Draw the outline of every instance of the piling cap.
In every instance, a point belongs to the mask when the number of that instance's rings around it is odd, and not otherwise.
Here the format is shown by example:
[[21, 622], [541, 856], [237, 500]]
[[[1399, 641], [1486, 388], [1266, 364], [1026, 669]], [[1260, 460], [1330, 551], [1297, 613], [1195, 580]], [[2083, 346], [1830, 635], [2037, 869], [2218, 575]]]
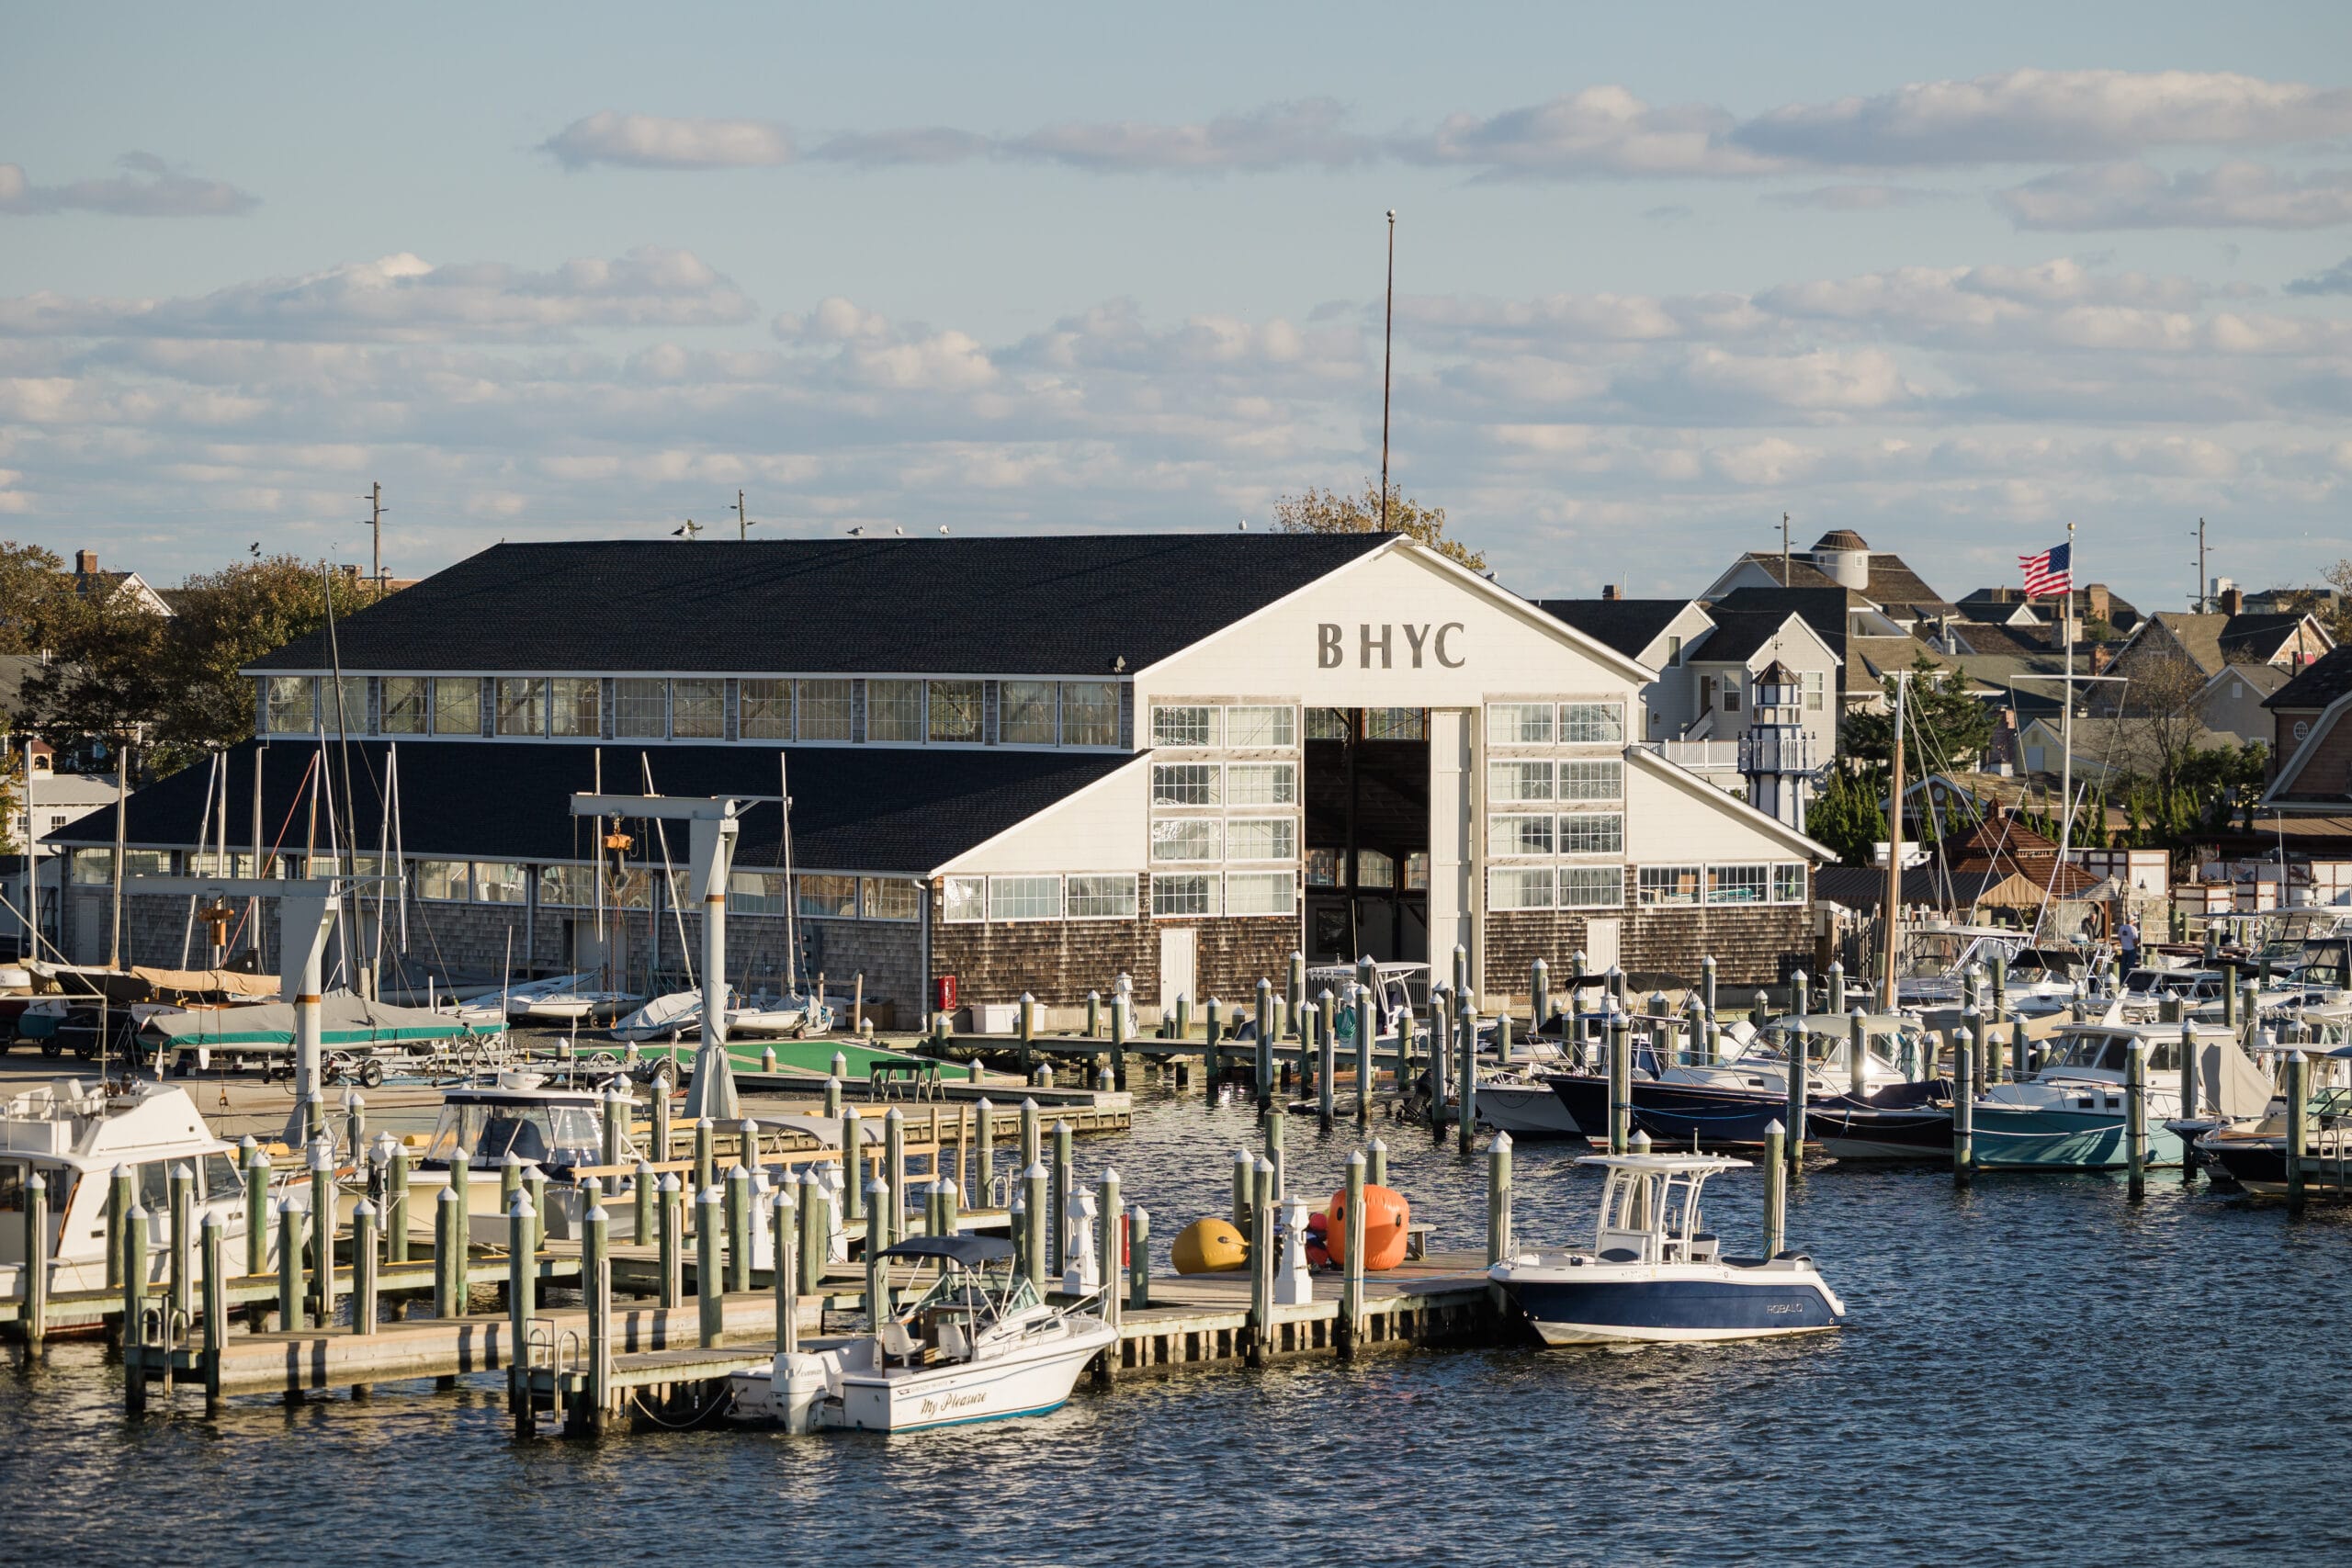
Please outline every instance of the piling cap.
[[1024, 1179], [1046, 1179], [1049, 1174], [1047, 1166], [1041, 1160], [1031, 1165], [1023, 1173]]
[[1235, 1149], [1233, 1157], [1236, 1164], [1247, 1166], [1251, 1162], [1252, 1156], [1247, 1149]]
[[1019, 1108], [1024, 1112], [1034, 1112], [1037, 1111], [1037, 1104], [1032, 1097], [1024, 1097]]
[[195, 1173], [190, 1166], [184, 1161], [172, 1167], [169, 1174], [170, 1179], [175, 1182], [182, 1180], [193, 1181]]
[[1386, 1153], [1386, 1146], [1384, 1140], [1375, 1136], [1368, 1146], [1370, 1150], [1383, 1153]]
[[[279, 1213], [308, 1213], [308, 1203], [297, 1193], [288, 1193], [276, 1207]], [[147, 1213], [142, 1206], [134, 1205], [130, 1214], [144, 1218]]]
[[113, 1179], [124, 1180], [130, 1180], [133, 1174], [130, 1167], [127, 1164], [117, 1164], [110, 1174]]
[[717, 1207], [722, 1204], [724, 1194], [719, 1185], [716, 1182], [702, 1190], [696, 1200], [699, 1205]]
[[354, 1213], [355, 1220], [365, 1219], [370, 1221], [374, 1219], [376, 1213], [374, 1205], [363, 1196], [355, 1206]]
[[507, 1214], [510, 1219], [536, 1217], [536, 1210], [526, 1190], [518, 1190], [509, 1205]]
[[1652, 1145], [1652, 1141], [1646, 1132], [1636, 1129], [1630, 1138], [1628, 1145], [1631, 1153], [1643, 1154], [1648, 1153]]
[[507, 1167], [519, 1168], [525, 1163], [519, 1155], [514, 1148], [510, 1147], [500, 1162], [503, 1168]]
[[445, 1186], [441, 1190], [437, 1202], [445, 1205], [455, 1204], [464, 1201], [455, 1187]]
[[749, 1168], [739, 1164], [728, 1171], [727, 1179], [729, 1182], [738, 1181], [749, 1182], [751, 1176]]
[[1784, 1136], [1786, 1129], [1779, 1120], [1775, 1119], [1767, 1124], [1766, 1132], [1768, 1136]]
[[697, 1131], [715, 1130], [715, 1123], [709, 1116], [706, 1115], [698, 1119], [695, 1124]]
[[200, 1223], [200, 1229], [209, 1233], [217, 1233], [225, 1230], [225, 1219], [220, 1211], [215, 1210], [206, 1213]]
[[1365, 1153], [1362, 1148], [1351, 1152], [1347, 1162], [1352, 1174], [1357, 1174], [1368, 1164]]
[[[1507, 1131], [1498, 1131], [1490, 1145], [1490, 1151], [1509, 1152], [1512, 1145], [1512, 1140]], [[1637, 1133], [1636, 1136], [1646, 1136]]]
[[905, 1119], [900, 1109], [894, 1105], [887, 1111], [884, 1120], [888, 1122], [903, 1122]]
[[1261, 1155], [1255, 1161], [1254, 1168], [1259, 1173], [1271, 1176], [1274, 1168], [1271, 1160]]
[[681, 1184], [676, 1172], [667, 1172], [662, 1175], [658, 1189], [662, 1193], [673, 1193], [681, 1190]]
[[878, 1194], [887, 1197], [888, 1190], [886, 1183], [878, 1177], [868, 1179], [865, 1190], [870, 1195]]
[[1120, 1179], [1119, 1175], [1114, 1167], [1106, 1167], [1102, 1180], [1106, 1183], [1116, 1184]]
[[792, 1210], [796, 1205], [790, 1191], [790, 1182], [779, 1186], [771, 1196], [770, 1205], [773, 1210]]
[[33, 1189], [37, 1185], [41, 1190], [45, 1190], [47, 1184], [45, 1178], [40, 1174], [39, 1168], [35, 1168], [28, 1178], [25, 1184], [28, 1190]]
[[242, 1150], [249, 1153], [258, 1148], [258, 1144], [256, 1139], [253, 1134], [249, 1134], [241, 1138], [239, 1145]]

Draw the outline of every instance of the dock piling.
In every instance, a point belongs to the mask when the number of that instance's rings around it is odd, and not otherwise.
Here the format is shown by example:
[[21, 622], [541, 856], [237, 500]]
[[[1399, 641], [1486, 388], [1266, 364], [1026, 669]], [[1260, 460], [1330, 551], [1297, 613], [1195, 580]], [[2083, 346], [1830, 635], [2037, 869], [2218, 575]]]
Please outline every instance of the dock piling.
[[374, 1332], [378, 1305], [378, 1213], [374, 1204], [363, 1197], [354, 1207], [351, 1246], [353, 1264], [352, 1333], [361, 1337]]
[[683, 1229], [683, 1196], [677, 1172], [663, 1173], [658, 1188], [660, 1205], [659, 1231], [660, 1304], [665, 1308], [676, 1308], [681, 1303], [683, 1282], [682, 1233]]
[[[1106, 1168], [1096, 1190], [1100, 1228], [1098, 1234], [1099, 1256], [1097, 1273], [1103, 1302], [1103, 1318], [1114, 1330], [1119, 1325], [1122, 1302], [1121, 1285], [1126, 1239], [1120, 1179], [1115, 1168]], [[1105, 1354], [1105, 1366], [1115, 1363], [1118, 1351], [1115, 1343]]]
[[637, 1245], [646, 1245], [652, 1241], [656, 1228], [655, 1209], [657, 1184], [651, 1164], [641, 1158], [637, 1162], [631, 1183], [633, 1205], [632, 1240]]
[[[272, 1170], [268, 1156], [250, 1139], [243, 1154], [246, 1274], [258, 1275], [267, 1271], [269, 1235], [269, 1186]], [[127, 1191], [129, 1174], [125, 1168], [117, 1168], [117, 1187]], [[109, 1219], [116, 1213], [110, 1197]], [[110, 1261], [109, 1275], [116, 1271]], [[109, 1284], [119, 1282], [110, 1277]]]
[[1073, 1131], [1067, 1116], [1057, 1118], [1053, 1130], [1051, 1183], [1046, 1212], [1050, 1225], [1048, 1235], [1048, 1271], [1057, 1278], [1069, 1267], [1067, 1255], [1070, 1210], [1076, 1177], [1073, 1146]]
[[1047, 1233], [1050, 1228], [1047, 1200], [1048, 1170], [1041, 1160], [1025, 1167], [1023, 1178], [1024, 1190], [1022, 1201], [1026, 1216], [1023, 1239], [1023, 1265], [1033, 1289], [1042, 1296], [1045, 1292], [1048, 1268]]
[[1550, 1015], [1549, 964], [1543, 957], [1538, 956], [1531, 964], [1531, 1015], [1529, 1033], [1532, 1038], [1542, 1033], [1548, 1024]]
[[194, 1305], [194, 1235], [193, 1231], [195, 1171], [183, 1161], [171, 1167], [167, 1180], [169, 1239], [167, 1299], [174, 1323], [189, 1322]]
[[1336, 1002], [1328, 987], [1322, 994], [1317, 1066], [1318, 1122], [1324, 1131], [1329, 1132], [1334, 1124], [1337, 1059], [1336, 1047]]
[[[1295, 1021], [1300, 1017], [1300, 1010], [1306, 1001], [1306, 962], [1304, 953], [1295, 949], [1288, 956], [1283, 1000], [1285, 1019]], [[1304, 1043], [1305, 1034], [1300, 1031], [1299, 1037]]]
[[1248, 1363], [1255, 1368], [1265, 1365], [1270, 1333], [1277, 1247], [1274, 1221], [1275, 1201], [1272, 1196], [1274, 1174], [1270, 1162], [1261, 1157], [1256, 1164], [1256, 1190], [1249, 1259], [1251, 1279]]
[[1849, 1049], [1849, 1093], [1856, 1099], [1860, 1099], [1867, 1092], [1867, 1032], [1865, 1010], [1859, 1005], [1850, 1010]]
[[2286, 1135], [2286, 1199], [2290, 1213], [2299, 1213], [2304, 1208], [2307, 1198], [2305, 1163], [2308, 1147], [2308, 1116], [2310, 1066], [2307, 1054], [2300, 1049], [2288, 1052], [2285, 1062]]
[[1367, 1163], [1363, 1150], [1351, 1151], [1346, 1165], [1342, 1247], [1342, 1271], [1340, 1325], [1341, 1355], [1351, 1359], [1361, 1351], [1365, 1323], [1363, 1252], [1365, 1242], [1364, 1209]]
[[386, 1169], [386, 1201], [382, 1212], [389, 1258], [393, 1263], [410, 1261], [410, 1172], [409, 1155], [405, 1145], [397, 1142], [390, 1146]]
[[694, 1128], [694, 1145], [693, 1150], [695, 1188], [697, 1194], [714, 1185], [716, 1179], [715, 1168], [715, 1123], [708, 1115], [697, 1119]]
[[587, 1402], [590, 1429], [601, 1429], [609, 1404], [609, 1376], [612, 1359], [611, 1260], [609, 1214], [602, 1204], [600, 1185], [593, 1177], [582, 1185], [583, 1220], [581, 1289], [588, 1316], [586, 1355], [589, 1386]]
[[220, 1358], [228, 1329], [225, 1247], [225, 1223], [219, 1210], [207, 1213], [200, 1227], [200, 1252], [203, 1283], [203, 1375], [208, 1408], [217, 1405], [221, 1392]]
[[[302, 1257], [304, 1247], [304, 1211], [300, 1195], [290, 1193], [277, 1204], [279, 1244], [277, 1307], [280, 1332], [298, 1333], [303, 1325]], [[127, 1269], [125, 1288], [129, 1292], [133, 1270]], [[125, 1324], [125, 1343], [130, 1343], [129, 1323]], [[141, 1237], [143, 1246], [143, 1219]]]
[[1043, 1157], [1043, 1141], [1040, 1109], [1034, 1098], [1024, 1098], [1019, 1108], [1020, 1165], [1024, 1174], [1028, 1167], [1039, 1163]]
[[725, 1265], [725, 1287], [729, 1292], [745, 1292], [751, 1289], [752, 1252], [752, 1198], [750, 1168], [740, 1165], [729, 1171], [725, 1183], [724, 1218], [727, 1250]]
[[1245, 1239], [1250, 1237], [1255, 1205], [1254, 1167], [1252, 1157], [1246, 1149], [1235, 1149], [1233, 1156], [1232, 1181], [1232, 1224]]
[[1127, 1305], [1132, 1310], [1142, 1311], [1149, 1308], [1149, 1254], [1150, 1221], [1148, 1212], [1140, 1204], [1130, 1208], [1127, 1238]]
[[1458, 1107], [1456, 1118], [1457, 1151], [1465, 1155], [1472, 1151], [1476, 1133], [1476, 1056], [1478, 1031], [1477, 1014], [1465, 993], [1457, 1030], [1459, 1059], [1458, 1076]]
[[133, 1173], [128, 1165], [118, 1163], [110, 1173], [106, 1213], [107, 1235], [107, 1289], [119, 1291], [123, 1285], [122, 1259], [124, 1256], [125, 1226], [129, 1212], [135, 1202]]
[[2127, 1182], [2129, 1198], [2136, 1201], [2144, 1197], [2147, 1148], [2146, 1098], [2147, 1054], [2144, 1041], [2134, 1039], [2126, 1043], [2126, 1100]]
[[770, 1200], [770, 1220], [773, 1252], [773, 1282], [776, 1316], [775, 1339], [779, 1353], [792, 1353], [797, 1350], [797, 1303], [799, 1270], [796, 1255], [797, 1210], [794, 1195], [795, 1182], [787, 1179], [780, 1184]]
[[1441, 1141], [1450, 1104], [1449, 1086], [1452, 1055], [1452, 1024], [1443, 990], [1433, 993], [1429, 1003], [1430, 1020], [1429, 1113], [1433, 1140]]
[[1019, 1068], [1024, 1078], [1028, 1077], [1034, 1066], [1035, 999], [1032, 994], [1024, 991], [1017, 1000], [1015, 1020]]
[[[465, 1199], [455, 1186], [444, 1186], [435, 1205], [434, 1259], [434, 1316], [444, 1320], [463, 1314], [467, 1309], [468, 1228]], [[289, 1320], [280, 1325], [288, 1332], [295, 1326]]]
[[1973, 1126], [1974, 1054], [1969, 1030], [1962, 1028], [1952, 1034], [1954, 1074], [1952, 1124], [1952, 1166], [1956, 1183], [1964, 1185], [1972, 1179], [1973, 1168]]
[[1767, 1261], [1776, 1257], [1784, 1249], [1787, 1179], [1784, 1148], [1787, 1132], [1777, 1119], [1766, 1126], [1764, 1168], [1765, 1193], [1762, 1251]]
[[[1133, 1018], [1126, 998], [1123, 997], [1114, 999], [1111, 1016], [1111, 1069], [1114, 1089], [1124, 1091], [1127, 1087], [1127, 1050], [1132, 1038]], [[1187, 1005], [1180, 996], [1179, 1005], [1180, 1010]]]
[[723, 1275], [720, 1250], [723, 1198], [716, 1182], [703, 1188], [698, 1195], [695, 1218], [699, 1344], [706, 1348], [718, 1348], [723, 1340]]
[[1383, 1186], [1387, 1185], [1387, 1147], [1384, 1140], [1374, 1137], [1368, 1146], [1367, 1179], [1371, 1185]]
[[1355, 998], [1356, 1119], [1359, 1126], [1368, 1122], [1374, 1087], [1374, 1040], [1378, 1013], [1374, 992], [1371, 987], [1359, 984]]
[[1631, 1078], [1631, 1059], [1629, 1019], [1612, 1005], [1607, 1014], [1609, 1055], [1609, 1145], [1611, 1154], [1623, 1154], [1628, 1146], [1632, 1131]]
[[884, 1117], [885, 1192], [884, 1246], [892, 1245], [900, 1238], [904, 1228], [906, 1185], [905, 1118], [899, 1107], [891, 1106]]
[[530, 1326], [536, 1315], [537, 1271], [531, 1247], [533, 1229], [537, 1218], [527, 1194], [517, 1192], [508, 1209], [508, 1324], [507, 1361], [509, 1404], [518, 1436], [529, 1435], [533, 1428], [531, 1391], [528, 1375]]
[[1804, 1145], [1807, 1135], [1806, 1114], [1812, 1059], [1811, 1037], [1806, 1017], [1800, 1011], [1794, 1020], [1788, 1045], [1786, 1070], [1787, 1165], [1792, 1173], [1801, 1173]]
[[[1488, 1148], [1487, 1262], [1490, 1268], [1512, 1256], [1512, 1143], [1509, 1133], [1498, 1131]], [[1355, 1175], [1351, 1160], [1351, 1179]]]
[[1709, 953], [1702, 956], [1700, 998], [1708, 1021], [1712, 1024], [1715, 1017], [1718, 964], [1714, 955]]
[[[823, 1114], [829, 1119], [837, 1119], [842, 1114], [843, 1087], [842, 1077], [838, 1071], [828, 1077], [824, 1089]], [[835, 1058], [837, 1064], [842, 1060], [841, 1054], [837, 1053]]]
[[799, 1241], [797, 1249], [797, 1288], [800, 1294], [813, 1294], [820, 1291], [831, 1247], [829, 1214], [830, 1205], [822, 1179], [813, 1168], [801, 1177], [798, 1215]]
[[127, 1405], [133, 1416], [144, 1412], [146, 1379], [143, 1354], [148, 1285], [146, 1262], [149, 1220], [147, 1209], [134, 1201], [124, 1216], [124, 1271], [121, 1284], [123, 1318], [120, 1337], [126, 1367]]
[[37, 1166], [29, 1170], [22, 1188], [24, 1230], [22, 1249], [21, 1291], [23, 1334], [30, 1354], [38, 1354], [45, 1339], [50, 1276], [47, 1183]]

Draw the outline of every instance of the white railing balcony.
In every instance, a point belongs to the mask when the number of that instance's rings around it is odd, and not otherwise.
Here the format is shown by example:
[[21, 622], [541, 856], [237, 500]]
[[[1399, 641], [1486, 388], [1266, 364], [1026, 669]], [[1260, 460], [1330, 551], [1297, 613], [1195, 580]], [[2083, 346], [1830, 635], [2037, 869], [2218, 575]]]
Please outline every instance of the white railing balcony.
[[1743, 735], [1737, 743], [1736, 767], [1744, 774], [1789, 774], [1808, 773], [1814, 771], [1812, 736], [1800, 728], [1763, 728]]
[[1668, 761], [1695, 772], [1736, 772], [1739, 767], [1740, 747], [1737, 740], [1666, 740], [1651, 743]]

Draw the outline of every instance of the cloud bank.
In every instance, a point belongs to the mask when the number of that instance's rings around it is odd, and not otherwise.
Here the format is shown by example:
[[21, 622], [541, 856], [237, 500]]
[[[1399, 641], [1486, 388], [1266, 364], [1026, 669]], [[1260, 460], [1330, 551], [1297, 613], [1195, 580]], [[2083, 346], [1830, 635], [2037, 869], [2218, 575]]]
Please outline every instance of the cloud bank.
[[112, 178], [87, 178], [53, 186], [34, 185], [18, 164], [0, 164], [0, 215], [51, 215], [78, 211], [132, 217], [209, 217], [243, 215], [259, 205], [258, 198], [222, 181], [198, 177], [153, 154], [133, 152], [116, 160], [124, 174]]

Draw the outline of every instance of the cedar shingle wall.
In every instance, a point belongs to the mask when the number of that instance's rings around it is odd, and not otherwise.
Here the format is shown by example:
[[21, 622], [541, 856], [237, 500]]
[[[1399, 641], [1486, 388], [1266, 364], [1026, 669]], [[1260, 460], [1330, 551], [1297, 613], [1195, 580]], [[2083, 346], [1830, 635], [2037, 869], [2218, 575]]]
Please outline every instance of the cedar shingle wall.
[[[1192, 998], [1198, 1004], [1213, 995], [1230, 1002], [1252, 996], [1260, 976], [1282, 987], [1290, 953], [1300, 944], [1297, 918], [1252, 917], [1160, 919], [1007, 922], [941, 922], [933, 915], [931, 964], [933, 976], [956, 975], [960, 1003], [1015, 1001], [1024, 992], [1051, 1006], [1080, 1006], [1091, 990], [1110, 996], [1120, 972], [1131, 976], [1138, 1010], [1156, 1009], [1159, 996], [1159, 932], [1172, 927], [1189, 927], [1198, 931], [1196, 963], [1200, 994]], [[1149, 878], [1145, 876], [1140, 890], [1140, 908], [1150, 907]]]

